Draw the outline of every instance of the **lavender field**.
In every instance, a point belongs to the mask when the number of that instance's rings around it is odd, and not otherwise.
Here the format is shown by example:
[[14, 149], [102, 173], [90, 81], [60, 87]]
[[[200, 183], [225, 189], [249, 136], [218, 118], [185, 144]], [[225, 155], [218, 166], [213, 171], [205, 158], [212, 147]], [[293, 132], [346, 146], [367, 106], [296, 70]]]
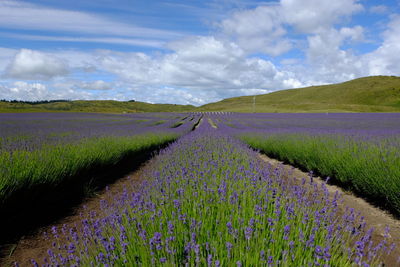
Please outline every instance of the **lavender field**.
[[[140, 184], [134, 191], [126, 189], [101, 202], [101, 211], [87, 211], [78, 225], [59, 228], [53, 227], [45, 236], [52, 244], [47, 250], [46, 259], [36, 258], [31, 260], [31, 265], [58, 266], [329, 266], [379, 266], [383, 257], [389, 255], [398, 244], [389, 242], [389, 228], [380, 240], [372, 239], [374, 231], [357, 211], [350, 208], [343, 212], [338, 208], [342, 196], [330, 193], [325, 183], [314, 183], [312, 176], [296, 184], [295, 177], [287, 177], [261, 160], [258, 151], [286, 161], [335, 180], [368, 198], [383, 201], [383, 206], [395, 212], [399, 212], [399, 149], [400, 118], [395, 114], [250, 114], [207, 113], [199, 114], [90, 115], [56, 118], [38, 122], [48, 126], [48, 131], [39, 131], [36, 136], [23, 131], [17, 117], [9, 120], [8, 127], [4, 127], [2, 152], [11, 155], [25, 149], [29, 153], [44, 151], [50, 147], [92, 147], [90, 139], [103, 144], [95, 149], [95, 156], [105, 150], [115, 156], [125, 152], [111, 147], [130, 147], [125, 139], [137, 138], [134, 144], [161, 143], [176, 140], [154, 157], [151, 167], [144, 173]], [[13, 139], [13, 131], [27, 138]], [[83, 160], [91, 155], [79, 152]], [[68, 117], [70, 127], [63, 126]], [[14, 176], [10, 173], [6, 185]], [[10, 165], [0, 173], [6, 173]], [[60, 154], [53, 154], [56, 160]], [[38, 175], [34, 181], [41, 181]]]
[[400, 114], [373, 114], [363, 113], [361, 114], [274, 114], [238, 115], [234, 118], [222, 121], [220, 127], [235, 134], [255, 149], [260, 150], [270, 156], [319, 174], [325, 177], [329, 177], [336, 183], [363, 196], [400, 216]]
[[[23, 220], [33, 216], [31, 224], [35, 226], [35, 221], [41, 219], [39, 214], [44, 214], [43, 219], [53, 218], [45, 208], [60, 205], [60, 210], [83, 197], [93, 192], [123, 171], [128, 171], [147, 159], [156, 150], [191, 130], [199, 119], [198, 115], [172, 113], [168, 114], [155, 113], [151, 114], [123, 115], [101, 114], [61, 114], [38, 113], [34, 114], [0, 114], [0, 210], [2, 214], [0, 240], [6, 240], [23, 232], [23, 227], [28, 225], [23, 223]], [[52, 214], [56, 207], [52, 207]], [[13, 226], [13, 230], [7, 229]], [[21, 229], [16, 228], [20, 225]]]
[[[0, 152], [4, 151], [27, 150], [31, 151], [36, 150], [44, 145], [53, 145], [71, 143], [77, 142], [82, 139], [114, 136], [117, 137], [124, 137], [149, 133], [160, 133], [183, 134], [190, 130], [194, 117], [183, 114], [173, 113], [153, 113], [131, 114], [120, 115], [114, 114], [76, 113], [0, 113]], [[173, 126], [182, 121], [182, 127], [178, 128]]]
[[92, 166], [116, 164], [124, 155], [133, 152], [138, 153], [149, 146], [158, 145], [174, 140], [179, 136], [190, 131], [196, 121], [195, 117], [191, 117], [180, 114], [108, 115], [86, 114], [0, 114], [0, 172], [1, 176], [0, 183], [0, 203], [5, 201], [15, 191], [25, 187], [29, 187], [36, 184], [55, 184], [75, 175], [86, 169], [90, 169]]

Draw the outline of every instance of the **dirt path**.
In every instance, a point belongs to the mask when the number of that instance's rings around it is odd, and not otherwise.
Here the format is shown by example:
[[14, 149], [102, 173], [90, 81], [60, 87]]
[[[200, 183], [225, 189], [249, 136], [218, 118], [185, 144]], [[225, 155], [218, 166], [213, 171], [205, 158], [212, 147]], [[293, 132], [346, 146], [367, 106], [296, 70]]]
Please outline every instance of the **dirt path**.
[[47, 250], [52, 247], [53, 240], [45, 238], [44, 233], [51, 233], [51, 227], [56, 226], [58, 230], [65, 226], [67, 230], [76, 226], [74, 225], [80, 225], [81, 221], [89, 214], [89, 211], [94, 211], [100, 216], [102, 210], [100, 206], [101, 200], [112, 201], [116, 195], [126, 189], [130, 192], [136, 191], [142, 180], [143, 174], [151, 169], [154, 161], [154, 158], [145, 163], [137, 170], [120, 179], [102, 191], [97, 193], [94, 197], [88, 199], [78, 206], [71, 215], [59, 220], [52, 225], [41, 228], [31, 235], [22, 238], [15, 244], [10, 244], [9, 243], [5, 258], [0, 259], [0, 266], [14, 266], [14, 262], [18, 262], [20, 266], [32, 266], [31, 259], [35, 259], [40, 264], [43, 259], [48, 256]]
[[[390, 227], [389, 240], [390, 243], [395, 243], [397, 246], [389, 256], [385, 255], [383, 259], [385, 266], [393, 267], [400, 266], [400, 262], [398, 262], [400, 255], [400, 221], [395, 219], [392, 215], [378, 208], [373, 206], [364, 200], [350, 193], [345, 191], [339, 187], [332, 185], [326, 184], [327, 188], [331, 194], [335, 194], [337, 190], [342, 196], [342, 202], [339, 203], [339, 208], [343, 213], [347, 207], [353, 208], [357, 211], [361, 212], [361, 215], [365, 218], [368, 228], [374, 227], [373, 240], [378, 242], [383, 239], [386, 226]], [[279, 168], [283, 173], [283, 177], [294, 177], [300, 182], [303, 177], [308, 178], [309, 174], [277, 160], [270, 158], [263, 154], [260, 154], [260, 158], [275, 168]], [[312, 182], [319, 184], [326, 183], [319, 177], [315, 177]]]

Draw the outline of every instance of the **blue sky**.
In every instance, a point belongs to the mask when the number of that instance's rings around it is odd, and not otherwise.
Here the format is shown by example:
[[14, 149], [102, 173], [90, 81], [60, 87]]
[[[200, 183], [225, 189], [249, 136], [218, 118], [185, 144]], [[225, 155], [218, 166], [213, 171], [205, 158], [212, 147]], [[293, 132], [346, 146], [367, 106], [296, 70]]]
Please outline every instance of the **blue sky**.
[[197, 1], [79, 0], [62, 1], [44, 0], [29, 1], [1, 0], [0, 5], [0, 99], [38, 100], [51, 99], [96, 99], [135, 100], [156, 103], [171, 103], [199, 105], [234, 96], [266, 93], [282, 89], [339, 82], [370, 75], [400, 75], [400, 4], [398, 0], [385, 1], [373, 0], [302, 0], [256, 1], [227, 0]]

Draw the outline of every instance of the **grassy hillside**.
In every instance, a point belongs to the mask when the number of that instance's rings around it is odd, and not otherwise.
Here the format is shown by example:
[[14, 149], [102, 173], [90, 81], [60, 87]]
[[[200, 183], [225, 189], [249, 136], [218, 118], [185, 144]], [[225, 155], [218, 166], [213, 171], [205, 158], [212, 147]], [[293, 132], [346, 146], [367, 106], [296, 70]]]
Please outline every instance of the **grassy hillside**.
[[0, 112], [93, 112], [116, 113], [148, 112], [183, 112], [192, 110], [196, 107], [189, 105], [159, 104], [152, 104], [141, 102], [125, 102], [108, 100], [96, 101], [86, 101], [80, 100], [78, 101], [60, 102], [56, 102], [40, 104], [16, 103], [0, 102]]
[[[338, 84], [319, 86], [313, 86], [304, 88], [284, 90], [262, 95], [257, 95], [256, 98], [255, 112], [400, 112], [400, 77], [390, 76], [373, 76], [353, 80]], [[208, 104], [199, 108], [203, 111], [225, 111], [248, 112], [253, 112], [253, 96], [242, 96], [223, 100], [219, 102]]]
[[98, 101], [82, 101], [57, 102], [38, 104], [18, 103], [0, 102], [0, 112], [92, 112], [115, 113], [150, 112], [174, 112], [207, 111], [260, 112], [400, 112], [400, 77], [390, 76], [373, 76], [352, 80], [344, 83], [320, 86], [314, 86], [297, 89], [282, 90], [263, 95], [256, 95], [256, 101], [255, 110], [253, 110], [253, 96], [247, 96], [231, 98], [197, 107], [189, 105], [161, 104], [152, 104], [141, 102], [126, 102], [106, 100]]

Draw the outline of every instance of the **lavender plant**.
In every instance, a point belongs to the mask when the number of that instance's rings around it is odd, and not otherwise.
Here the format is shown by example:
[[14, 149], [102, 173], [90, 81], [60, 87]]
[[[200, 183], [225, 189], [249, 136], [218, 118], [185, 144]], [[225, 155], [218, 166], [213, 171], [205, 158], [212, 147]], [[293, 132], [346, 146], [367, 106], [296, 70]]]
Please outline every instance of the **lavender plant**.
[[280, 134], [276, 135], [261, 136], [256, 134], [247, 134], [241, 138], [254, 148], [280, 159], [316, 172], [326, 177], [333, 177], [335, 180], [368, 198], [374, 200], [379, 200], [386, 208], [390, 209], [395, 213], [400, 214], [400, 152], [399, 147], [388, 146], [384, 145], [384, 140], [379, 144], [358, 140], [352, 137], [333, 135]]
[[[192, 118], [198, 119], [199, 115], [191, 114], [157, 113], [133, 114], [112, 114], [58, 113], [44, 113], [12, 114], [0, 114], [0, 152], [5, 151], [9, 152], [16, 150], [33, 151], [41, 148], [47, 145], [55, 145], [76, 143], [83, 139], [114, 136], [115, 137], [121, 137], [158, 132], [164, 132], [181, 134], [190, 131], [192, 123], [184, 123]], [[178, 122], [182, 122], [181, 127], [172, 129], [171, 126]]]
[[377, 264], [379, 255], [391, 249], [385, 240], [379, 244], [374, 244], [371, 240], [372, 229], [367, 229], [363, 221], [354, 210], [350, 209], [344, 214], [338, 214], [337, 204], [340, 199], [338, 194], [331, 196], [326, 188], [305, 180], [300, 185], [289, 179], [281, 179], [280, 170], [269, 168], [257, 158], [257, 153], [232, 137], [222, 134], [204, 122], [196, 131], [183, 137], [159, 154], [154, 167], [136, 192], [125, 191], [115, 196], [113, 201], [108, 203], [102, 202], [102, 215], [90, 213], [77, 228], [81, 231], [53, 228], [54, 245], [48, 252], [49, 257], [44, 261], [47, 266], [65, 265], [86, 266], [179, 266], [183, 265], [196, 266], [345, 266]]
[[213, 119], [222, 121], [218, 126], [220, 130], [239, 136], [244, 141], [255, 149], [260, 150], [268, 155], [315, 172], [323, 176], [331, 176], [331, 181], [335, 181], [373, 201], [381, 203], [380, 205], [400, 216], [400, 117], [397, 113], [379, 114], [374, 114], [254, 114], [214, 115]]
[[[198, 119], [199, 115], [167, 114], [122, 115], [88, 114], [57, 114], [53, 113], [45, 114], [37, 113], [33, 114], [0, 114], [0, 207], [19, 190], [23, 190], [29, 194], [30, 188], [45, 185], [49, 188], [54, 188], [60, 184], [80, 174], [102, 166], [113, 166], [126, 157], [141, 153], [151, 147], [155, 148], [172, 141], [181, 135], [191, 130], [194, 122], [184, 123], [192, 117]], [[152, 121], [156, 121], [163, 117], [167, 125], [153, 125]], [[181, 127], [173, 129], [169, 127], [177, 121], [181, 122]]]

